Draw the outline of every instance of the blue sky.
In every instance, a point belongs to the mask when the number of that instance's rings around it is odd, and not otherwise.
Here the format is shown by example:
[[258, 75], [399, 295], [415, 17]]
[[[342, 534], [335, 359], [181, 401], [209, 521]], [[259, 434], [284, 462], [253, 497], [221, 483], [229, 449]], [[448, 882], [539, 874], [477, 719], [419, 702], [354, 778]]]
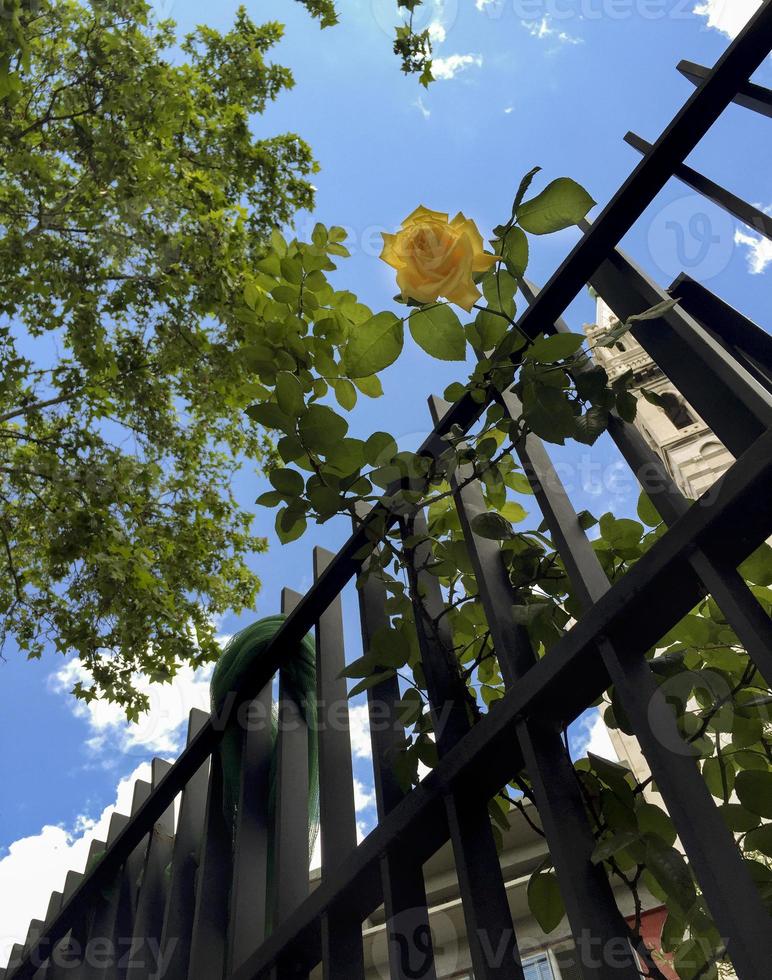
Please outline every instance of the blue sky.
[[[295, 130], [310, 142], [321, 165], [316, 213], [299, 219], [298, 233], [308, 235], [315, 219], [346, 226], [353, 258], [343, 263], [336, 279], [377, 309], [388, 306], [395, 291], [391, 270], [377, 260], [381, 230], [392, 230], [418, 204], [472, 216], [485, 234], [507, 214], [520, 177], [535, 165], [543, 166], [545, 180], [565, 175], [579, 179], [603, 205], [638, 160], [621, 139], [629, 128], [653, 142], [693, 89], [674, 69], [682, 57], [711, 66], [758, 2], [749, 0], [543, 0], [426, 0], [424, 20], [435, 36], [438, 80], [427, 92], [401, 74], [391, 48], [395, 4], [390, 0], [341, 0], [341, 26], [321, 33], [300, 5], [286, 0], [246, 3], [254, 18], [284, 20], [288, 32], [275, 57], [294, 70], [297, 85], [254, 124], [260, 135]], [[206, 678], [184, 675], [176, 686], [154, 693], [151, 716], [129, 729], [109, 707], [78, 707], [68, 693], [78, 667], [50, 654], [38, 663], [23, 663], [10, 647], [0, 669], [0, 918], [0, 950], [43, 911], [51, 888], [60, 886], [66, 870], [83, 862], [89, 838], [103, 828], [106, 808], [126, 800], [130, 777], [156, 753], [173, 757], [181, 740], [180, 722], [192, 704], [206, 705]], [[665, 286], [684, 268], [758, 322], [769, 322], [772, 254], [767, 246], [677, 183], [669, 185], [623, 244]], [[764, 120], [733, 106], [692, 157], [692, 165], [757, 205], [772, 206], [772, 146]], [[385, 398], [360, 405], [351, 420], [352, 435], [386, 427], [410, 447], [428, 428], [426, 398], [463, 374], [463, 365], [438, 365], [409, 344], [398, 365], [385, 374]], [[576, 446], [556, 453], [577, 506], [623, 513], [633, 508], [636, 494], [612, 447], [602, 440], [591, 452]], [[271, 536], [272, 515], [262, 511], [257, 523], [271, 538], [271, 551], [253, 561], [265, 584], [256, 613], [273, 613], [283, 584], [302, 591], [309, 587], [311, 543], [335, 549], [347, 533], [344, 525], [331, 523], [284, 549]], [[186, 30], [201, 22], [225, 29], [238, 6], [230, 0], [157, 0], [157, 7]], [[537, 241], [530, 276], [543, 283], [576, 240], [575, 232]], [[356, 765], [363, 825], [372, 819], [370, 778], [362, 711], [357, 709]], [[356, 599], [349, 589], [344, 598], [351, 657], [357, 654]], [[575, 329], [593, 318], [592, 302], [582, 295], [568, 315]], [[262, 491], [262, 481], [244, 472], [238, 490], [247, 505]], [[577, 734], [577, 744], [600, 736], [589, 720]], [[220, 629], [227, 635], [249, 620], [226, 618]], [[757, 74], [758, 82], [772, 87], [770, 63]]]

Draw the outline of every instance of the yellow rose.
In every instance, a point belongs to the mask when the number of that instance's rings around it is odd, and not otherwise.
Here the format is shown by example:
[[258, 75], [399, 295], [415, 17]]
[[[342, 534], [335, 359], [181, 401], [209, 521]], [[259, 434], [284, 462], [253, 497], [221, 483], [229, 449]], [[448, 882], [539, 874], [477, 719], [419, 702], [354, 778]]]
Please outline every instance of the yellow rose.
[[430, 303], [442, 297], [468, 311], [482, 297], [473, 280], [473, 274], [488, 271], [501, 257], [484, 252], [482, 238], [474, 222], [460, 213], [450, 222], [448, 214], [433, 211], [421, 206], [405, 219], [397, 235], [383, 233], [384, 247], [380, 257], [397, 271], [397, 280], [403, 299], [412, 299], [422, 303]]

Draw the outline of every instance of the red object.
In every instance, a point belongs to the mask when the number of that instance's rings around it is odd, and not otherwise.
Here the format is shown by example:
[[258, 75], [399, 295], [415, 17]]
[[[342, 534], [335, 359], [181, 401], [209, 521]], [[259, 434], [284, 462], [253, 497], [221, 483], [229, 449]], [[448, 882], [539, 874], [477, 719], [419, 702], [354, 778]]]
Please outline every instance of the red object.
[[[668, 913], [664, 906], [644, 912], [641, 917], [641, 935], [647, 948], [653, 952], [660, 954], [655, 957], [655, 961], [662, 974], [670, 980], [680, 980], [672, 964], [672, 954], [662, 954], [661, 949], [661, 938], [663, 929]], [[627, 919], [628, 924], [633, 925], [635, 920], [633, 916]]]

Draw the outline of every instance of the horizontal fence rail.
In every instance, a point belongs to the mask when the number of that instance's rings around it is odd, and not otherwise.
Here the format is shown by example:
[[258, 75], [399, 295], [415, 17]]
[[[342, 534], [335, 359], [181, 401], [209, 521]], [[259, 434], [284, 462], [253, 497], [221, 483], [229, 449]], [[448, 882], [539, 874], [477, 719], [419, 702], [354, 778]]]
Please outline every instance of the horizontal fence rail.
[[[692, 756], [671, 747], [683, 745], [645, 655], [703, 596], [711, 594], [765, 680], [772, 685], [772, 622], [736, 569], [772, 532], [772, 342], [766, 332], [685, 275], [665, 291], [618, 249], [619, 243], [671, 178], [680, 179], [769, 238], [769, 218], [687, 166], [686, 159], [731, 102], [772, 117], [771, 93], [749, 80], [772, 48], [772, 0], [767, 0], [712, 70], [684, 61], [678, 68], [697, 88], [655, 144], [627, 135], [643, 158], [597, 219], [582, 225], [582, 237], [542, 290], [520, 283], [527, 304], [517, 327], [529, 339], [569, 330], [560, 317], [587, 282], [622, 320], [671, 298], [680, 300], [657, 321], [636, 323], [633, 336], [736, 458], [734, 464], [696, 504], [685, 500], [662, 462], [633, 425], [612, 414], [608, 432], [668, 527], [665, 533], [621, 579], [610, 584], [542, 442], [531, 434], [515, 449], [584, 612], [541, 660], [512, 614], [512, 589], [498, 544], [475, 535], [472, 520], [486, 509], [480, 485], [456, 473], [451, 489], [506, 690], [495, 708], [472, 723], [456, 673], [448, 669], [453, 647], [440, 582], [426, 570], [425, 517], [420, 513], [407, 522], [390, 501], [399, 486], [354, 521], [354, 531], [338, 553], [313, 552], [313, 585], [305, 595], [283, 590], [283, 624], [237, 690], [214, 713], [192, 712], [186, 747], [174, 765], [154, 761], [151, 784], [137, 782], [130, 816], [114, 815], [106, 842], [95, 842], [84, 874], [69, 874], [62, 894], [53, 894], [45, 922], [32, 921], [25, 943], [14, 947], [4, 978], [16, 980], [136, 980], [156, 975], [182, 980], [303, 978], [321, 963], [326, 980], [365, 980], [363, 922], [383, 905], [392, 980], [433, 980], [437, 977], [423, 865], [443, 844], [452, 846], [474, 972], [478, 980], [524, 980], [516, 934], [488, 813], [488, 801], [521, 772], [528, 774], [574, 937], [586, 934], [624, 947], [616, 966], [583, 964], [583, 980], [635, 980], [649, 951], [628, 946], [626, 926], [602, 867], [592, 861], [594, 838], [560, 732], [613, 685], [637, 737], [741, 980], [768, 980], [772, 954], [772, 923]], [[392, 676], [367, 690], [378, 825], [358, 845], [348, 708], [335, 726], [320, 725], [315, 743], [308, 718], [347, 700], [341, 591], [368, 563], [384, 531], [396, 526], [416, 558], [409, 589], [438, 748], [438, 764], [409, 792], [398, 784], [391, 762], [402, 737], [399, 682]], [[521, 408], [513, 392], [492, 390], [485, 405], [466, 395], [453, 404], [430, 400], [434, 426], [418, 452], [437, 459], [447, 447], [443, 437], [456, 427], [467, 434], [493, 401], [516, 419]], [[357, 584], [364, 653], [388, 621], [386, 587], [374, 576]], [[299, 703], [287, 657], [312, 632], [315, 640], [316, 688], [307, 702]], [[154, 956], [97, 965], [83, 952], [98, 941], [117, 946], [129, 936], [132, 954], [154, 950]], [[315, 801], [314, 758], [318, 750], [321, 879], [311, 890], [308, 871]], [[242, 710], [263, 722], [233, 733]], [[238, 787], [234, 787], [227, 751], [239, 752]]]

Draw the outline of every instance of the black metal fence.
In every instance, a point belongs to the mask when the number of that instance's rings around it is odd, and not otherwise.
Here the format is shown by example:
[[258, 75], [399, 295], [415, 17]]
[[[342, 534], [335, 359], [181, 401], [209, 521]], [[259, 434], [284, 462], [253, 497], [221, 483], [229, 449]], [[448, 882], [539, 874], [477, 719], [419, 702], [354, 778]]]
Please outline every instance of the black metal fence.
[[[314, 552], [315, 584], [304, 597], [284, 591], [286, 622], [263, 658], [217, 718], [194, 711], [186, 749], [173, 766], [155, 762], [152, 785], [137, 784], [130, 818], [114, 815], [100, 859], [85, 876], [70, 874], [62, 895], [54, 894], [46, 921], [32, 923], [26, 945], [14, 948], [6, 979], [149, 977], [150, 967], [95, 966], [89, 958], [63, 966], [50, 952], [132, 936], [160, 944], [170, 978], [196, 980], [304, 977], [321, 962], [326, 978], [363, 980], [362, 922], [382, 904], [392, 935], [390, 970], [394, 980], [418, 976], [398, 950], [431, 943], [422, 865], [441, 845], [451, 841], [476, 979], [524, 977], [486, 802], [523, 769], [529, 777], [574, 936], [629, 949], [613, 962], [582, 961], [585, 980], [637, 980], [639, 975], [624, 922], [602, 868], [592, 863], [593, 836], [560, 732], [612, 684], [636, 735], [741, 980], [767, 980], [772, 974], [772, 924], [738, 850], [690, 753], [678, 751], [681, 737], [644, 654], [709, 592], [763, 676], [772, 686], [772, 623], [736, 569], [772, 532], [772, 338], [699, 284], [681, 276], [669, 291], [681, 301], [657, 323], [638, 322], [633, 335], [734, 455], [737, 462], [697, 506], [690, 506], [636, 428], [614, 416], [609, 433], [670, 529], [612, 588], [540, 440], [530, 435], [518, 454], [585, 612], [547, 656], [537, 662], [525, 630], [512, 619], [511, 587], [496, 543], [476, 536], [470, 522], [484, 507], [480, 488], [457, 473], [454, 496], [507, 692], [495, 709], [470, 726], [455, 674], [448, 667], [451, 636], [425, 627], [445, 601], [436, 578], [420, 572], [415, 617], [431, 707], [437, 717], [439, 765], [408, 794], [399, 787], [389, 758], [401, 731], [395, 678], [368, 690], [369, 703], [378, 707], [378, 723], [371, 725], [378, 826], [357, 846], [351, 754], [347, 724], [320, 725], [321, 884], [308, 894], [308, 741], [302, 718], [279, 728], [275, 847], [270, 855], [267, 797], [270, 734], [266, 726], [245, 726], [241, 799], [233, 837], [222, 813], [223, 773], [216, 748], [229, 721], [249, 708], [270, 712], [272, 678], [278, 673], [280, 712], [297, 711], [282, 689], [282, 658], [308, 631], [316, 631], [319, 703], [346, 704], [340, 591], [360, 571], [374, 522], [394, 525], [397, 516], [380, 504], [369, 513], [336, 555]], [[644, 159], [542, 290], [521, 284], [529, 304], [518, 325], [531, 338], [567, 329], [559, 317], [587, 282], [622, 320], [669, 297], [616, 247], [668, 180], [676, 177], [768, 238], [771, 219], [683, 163], [730, 102], [772, 117], [772, 93], [748, 81], [772, 48], [772, 0], [767, 0], [713, 70], [686, 62], [678, 67], [698, 88], [654, 146], [629, 135]], [[468, 431], [486, 408], [466, 396], [451, 406], [431, 400], [435, 426], [419, 452], [438, 457], [452, 425]], [[359, 591], [364, 649], [386, 619], [384, 586], [370, 576]], [[497, 400], [516, 418], [521, 412], [512, 392], [500, 392]], [[273, 894], [267, 888], [271, 862], [275, 869]], [[274, 928], [265, 934], [269, 902]], [[420, 976], [436, 976], [429, 961]]]

